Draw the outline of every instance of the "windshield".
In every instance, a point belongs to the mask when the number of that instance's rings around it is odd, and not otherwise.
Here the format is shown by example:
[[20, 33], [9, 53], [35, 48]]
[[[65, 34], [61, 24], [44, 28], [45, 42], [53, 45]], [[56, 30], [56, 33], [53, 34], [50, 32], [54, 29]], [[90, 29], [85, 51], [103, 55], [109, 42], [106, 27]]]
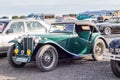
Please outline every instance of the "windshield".
[[6, 22], [0, 22], [0, 33], [2, 33], [3, 32], [5, 28], [8, 23]]
[[53, 33], [69, 33], [73, 32], [74, 28], [74, 24], [68, 23], [70, 24], [66, 23], [68, 24], [57, 24], [51, 25], [50, 32]]
[[120, 21], [119, 18], [110, 18], [109, 21], [111, 23], [115, 23]]

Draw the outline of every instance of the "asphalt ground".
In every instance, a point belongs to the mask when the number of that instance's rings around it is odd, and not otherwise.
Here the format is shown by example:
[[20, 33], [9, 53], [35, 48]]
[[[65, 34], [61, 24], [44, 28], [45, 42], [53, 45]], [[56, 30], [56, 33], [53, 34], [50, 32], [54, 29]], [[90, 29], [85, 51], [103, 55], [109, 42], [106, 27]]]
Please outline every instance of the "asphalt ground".
[[[24, 66], [26, 67], [20, 68], [13, 68], [8, 64], [7, 57], [1, 57], [0, 60], [0, 80], [120, 80], [115, 76], [114, 75], [111, 70], [109, 61], [93, 61], [92, 59], [90, 60], [84, 59], [86, 60], [78, 60], [71, 63], [62, 61], [60, 61], [55, 69], [51, 71], [47, 72], [42, 72], [36, 67], [35, 63], [30, 63], [26, 65]], [[120, 34], [115, 34], [111, 35], [104, 35], [108, 43], [114, 39], [119, 38]]]

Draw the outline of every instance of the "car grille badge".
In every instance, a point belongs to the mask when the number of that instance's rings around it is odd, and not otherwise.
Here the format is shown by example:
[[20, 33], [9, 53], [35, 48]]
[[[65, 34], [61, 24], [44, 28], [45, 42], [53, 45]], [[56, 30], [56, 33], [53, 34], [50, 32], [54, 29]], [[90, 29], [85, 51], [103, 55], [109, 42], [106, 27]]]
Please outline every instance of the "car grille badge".
[[21, 55], [24, 55], [24, 50], [21, 50]]

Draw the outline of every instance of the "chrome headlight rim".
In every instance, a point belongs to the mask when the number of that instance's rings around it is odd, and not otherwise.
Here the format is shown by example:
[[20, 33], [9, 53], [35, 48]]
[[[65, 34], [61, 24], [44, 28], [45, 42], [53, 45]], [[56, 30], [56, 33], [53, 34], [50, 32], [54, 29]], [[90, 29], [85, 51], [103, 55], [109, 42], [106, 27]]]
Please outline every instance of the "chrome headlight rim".
[[23, 36], [19, 36], [17, 39], [18, 42], [21, 43], [24, 37]]
[[39, 43], [41, 39], [41, 37], [37, 36], [35, 36], [33, 40], [34, 40], [35, 44]]

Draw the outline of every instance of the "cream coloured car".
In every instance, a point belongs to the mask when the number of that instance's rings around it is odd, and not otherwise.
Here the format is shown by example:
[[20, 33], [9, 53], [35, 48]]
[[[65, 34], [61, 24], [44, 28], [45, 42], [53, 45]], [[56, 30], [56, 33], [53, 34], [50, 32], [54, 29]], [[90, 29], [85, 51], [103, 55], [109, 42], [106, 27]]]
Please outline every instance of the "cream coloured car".
[[8, 49], [11, 45], [12, 44], [7, 43], [11, 40], [13, 40], [13, 39], [23, 35], [32, 34], [42, 34], [47, 33], [47, 32], [50, 27], [49, 25], [44, 22], [40, 20], [23, 19], [18, 19], [16, 20], [0, 20], [0, 53], [6, 53]]

